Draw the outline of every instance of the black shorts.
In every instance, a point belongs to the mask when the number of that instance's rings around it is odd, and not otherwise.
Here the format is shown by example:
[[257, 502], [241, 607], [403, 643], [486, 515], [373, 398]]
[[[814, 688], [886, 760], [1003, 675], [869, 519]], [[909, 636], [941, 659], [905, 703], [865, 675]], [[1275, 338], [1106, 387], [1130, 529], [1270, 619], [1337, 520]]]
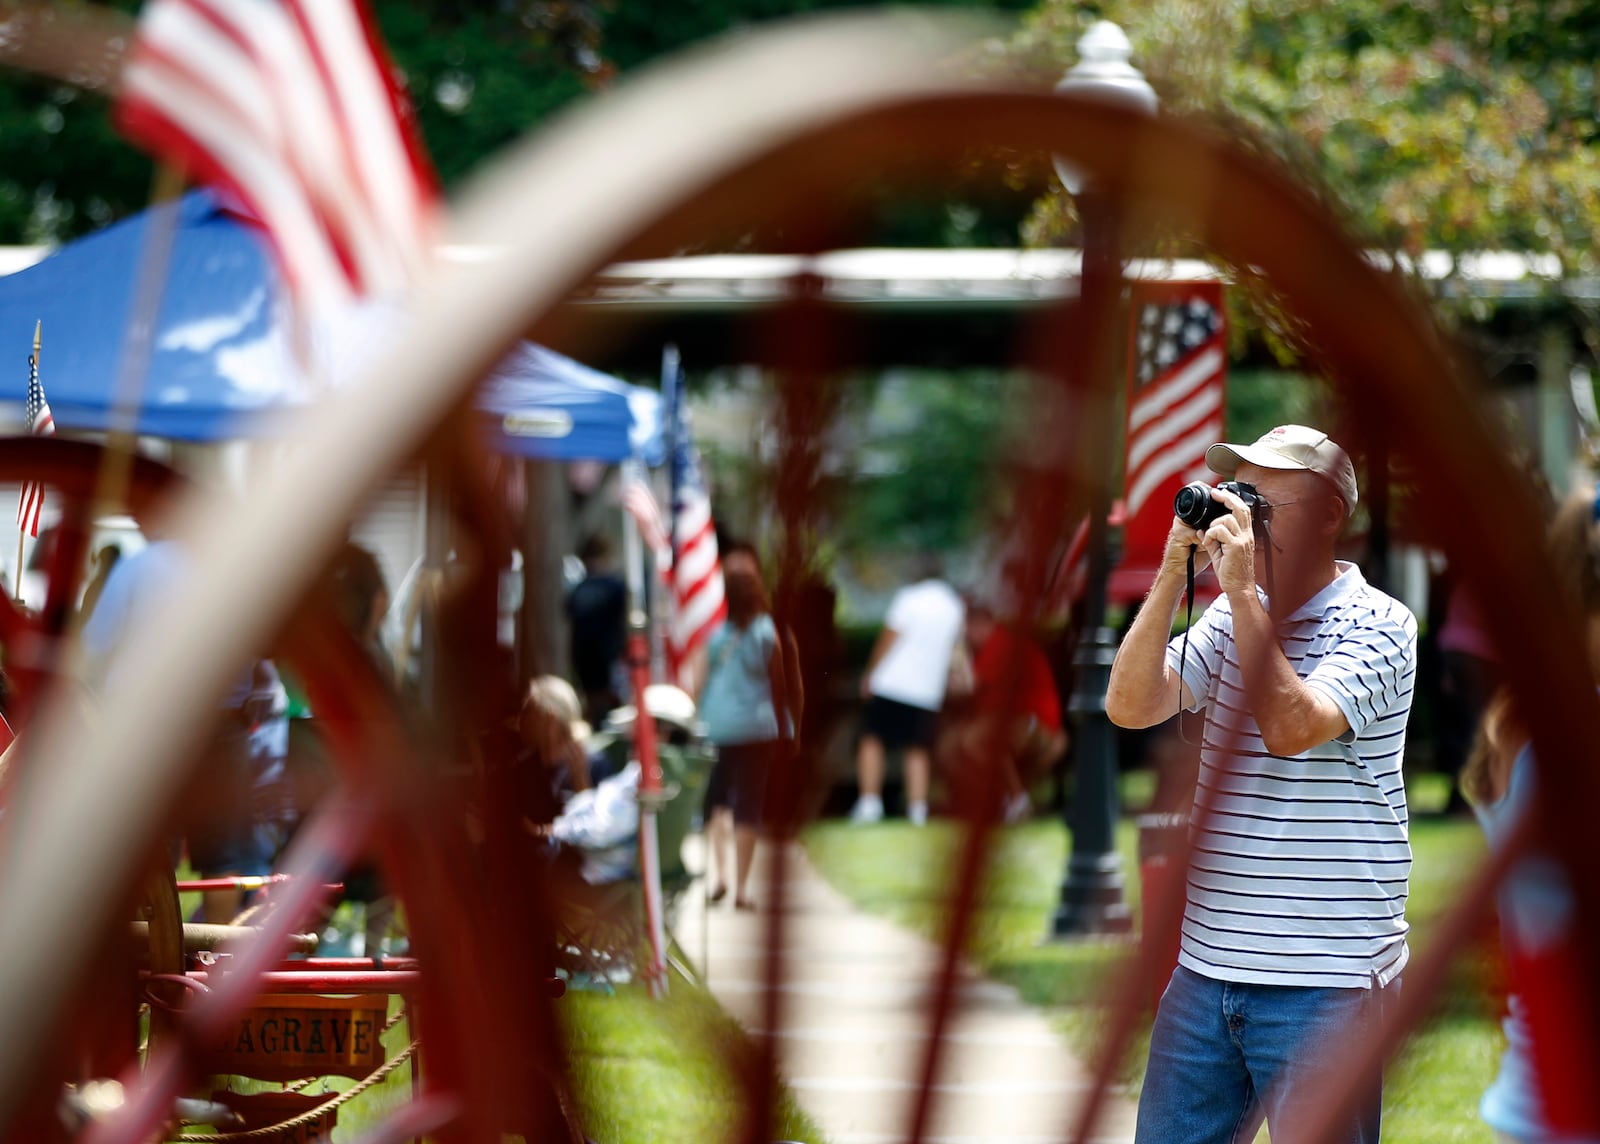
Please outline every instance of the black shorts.
[[759, 741], [749, 743], [721, 745], [717, 749], [717, 758], [708, 781], [704, 805], [706, 813], [722, 807], [730, 808], [737, 825], [757, 827], [762, 820], [767, 771], [776, 754], [777, 741]]
[[889, 751], [910, 748], [931, 749], [937, 732], [938, 712], [929, 710], [879, 696], [871, 696], [864, 707], [862, 722], [863, 733], [878, 738]]

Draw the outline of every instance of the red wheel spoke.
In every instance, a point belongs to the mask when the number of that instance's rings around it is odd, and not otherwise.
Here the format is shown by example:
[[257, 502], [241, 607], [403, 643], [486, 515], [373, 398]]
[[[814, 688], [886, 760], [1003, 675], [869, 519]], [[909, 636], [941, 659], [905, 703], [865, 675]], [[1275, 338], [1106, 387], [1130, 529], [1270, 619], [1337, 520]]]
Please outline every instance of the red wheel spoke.
[[[1600, 801], [1600, 781], [1565, 744], [1591, 741], [1600, 719], [1591, 676], [1543, 571], [1525, 555], [1539, 544], [1530, 497], [1486, 434], [1442, 334], [1394, 278], [1375, 269], [1324, 207], [1259, 155], [1174, 118], [1144, 119], [1113, 108], [1035, 92], [951, 90], [882, 59], [887, 30], [858, 27], [756, 44], [769, 58], [696, 61], [695, 148], [680, 145], [685, 112], [660, 72], [653, 98], [612, 121], [597, 113], [581, 140], [610, 161], [577, 169], [530, 150], [526, 168], [509, 161], [493, 186], [464, 204], [463, 229], [502, 250], [486, 271], [452, 278], [419, 306], [365, 391], [345, 391], [306, 421], [302, 443], [319, 466], [287, 467], [234, 518], [218, 509], [196, 548], [234, 579], [188, 601], [189, 643], [171, 642], [138, 702], [110, 697], [107, 733], [82, 735], [84, 776], [119, 776], [137, 762], [170, 781], [184, 760], [162, 752], [162, 717], [195, 713], [155, 693], [172, 680], [197, 688], [204, 659], [182, 655], [246, 630], [222, 589], [253, 588], [255, 635], [286, 630], [284, 643], [315, 667], [310, 689], [347, 785], [302, 834], [293, 858], [300, 873], [262, 930], [193, 1002], [183, 1028], [198, 1044], [224, 1031], [278, 965], [286, 936], [374, 822], [379, 863], [411, 912], [420, 978], [418, 1015], [430, 1054], [430, 1089], [368, 1134], [373, 1144], [437, 1129], [459, 1118], [461, 1138], [494, 1135], [529, 1115], [513, 1088], [539, 1065], [562, 1062], [514, 960], [532, 946], [492, 940], [533, 931], [474, 877], [486, 868], [504, 884], [517, 848], [493, 842], [470, 851], [457, 801], [408, 753], [410, 729], [393, 722], [369, 670], [287, 620], [291, 605], [375, 481], [425, 445], [431, 458], [469, 440], [447, 410], [465, 408], [471, 370], [548, 317], [571, 280], [625, 251], [679, 247], [757, 205], [776, 220], [813, 223], [859, 188], [862, 166], [950, 160], [978, 143], [1031, 154], [1058, 152], [1139, 221], [1155, 217], [1226, 265], [1251, 268], [1317, 338], [1318, 363], [1380, 439], [1370, 455], [1417, 473], [1417, 519], [1456, 521], [1463, 502], [1504, 534], [1462, 563], [1472, 589], [1503, 604], [1483, 619], [1497, 647], [1519, 649], [1513, 672], [1540, 758], [1541, 840], [1571, 876], [1580, 948], [1600, 950], [1600, 857], [1584, 843], [1583, 809]], [[64, 628], [90, 534], [86, 510], [100, 451], [77, 442], [0, 442], [0, 471], [50, 483], [71, 506], [40, 620], [0, 602], [0, 636], [24, 706], [36, 701], [55, 664], [51, 638]], [[0, 1132], [22, 1097], [12, 1088], [88, 957], [28, 946], [22, 923], [51, 903], [12, 869], [7, 956], [21, 981], [0, 1002], [11, 1050], [0, 1076]], [[452, 579], [437, 614], [447, 695], [439, 738], [451, 750], [484, 731], [489, 691], [509, 678], [481, 621], [495, 616], [493, 597]], [[117, 791], [64, 780], [50, 788], [26, 838], [60, 873], [66, 906], [89, 901], [127, 822], [115, 815]], [[973, 922], [989, 848], [988, 817], [976, 817], [965, 843], [909, 1131], [917, 1140], [935, 1119], [934, 1092], [957, 999], [953, 988], [957, 954]], [[139, 1141], [158, 1130], [198, 1061], [163, 1049], [130, 1081], [130, 1103], [87, 1135], [93, 1141]], [[1084, 346], [1087, 378], [1074, 375], [1057, 419], [1103, 421], [1106, 345]], [[1419, 983], [1366, 1057], [1380, 1057], [1425, 1010], [1447, 950], [1418, 963]], [[777, 82], [822, 59], [837, 65], [829, 103], [796, 109], [795, 90]], [[767, 1035], [779, 1035], [783, 886], [769, 923]], [[459, 568], [492, 580], [502, 546], [468, 527]], [[168, 487], [136, 459], [128, 498], [137, 515]], [[1114, 1046], [1130, 1034], [1141, 989], [1126, 987], [1110, 1024]], [[1107, 1061], [1076, 1131], [1086, 1140], [1112, 1074]], [[764, 1113], [772, 1097], [767, 1069], [744, 1077], [751, 1106]], [[1026, 600], [1038, 595], [1047, 535], [1035, 529]], [[1100, 472], [1112, 446], [1100, 439], [1072, 461]], [[1600, 998], [1578, 997], [1591, 1038], [1600, 1037]], [[1372, 1062], [1349, 1053], [1350, 1074], [1328, 1090], [1336, 1100]], [[485, 977], [523, 992], [490, 1002], [475, 985]], [[1087, 339], [1111, 343], [1116, 325], [1098, 314]], [[1486, 898], [1499, 869], [1485, 869], [1471, 893]], [[1464, 906], [1443, 927], [1458, 936], [1471, 922]], [[1440, 545], [1465, 557], [1464, 526]], [[723, 115], [702, 84], [732, 92]], [[113, 905], [96, 904], [94, 923], [105, 929]], [[102, 830], [67, 835], [76, 821], [96, 821]], [[508, 825], [490, 806], [488, 838]], [[1034, 506], [1060, 506], [1065, 495], [1028, 499]], [[786, 527], [804, 531], [792, 505]]]
[[0, 645], [8, 645], [31, 628], [29, 620], [13, 601], [13, 597], [8, 594], [0, 594]]
[[47, 582], [46, 598], [39, 617], [40, 628], [53, 637], [57, 637], [65, 630], [82, 586], [90, 538], [89, 502], [75, 497], [66, 502], [61, 523], [55, 531], [46, 570]]
[[172, 1102], [192, 1079], [194, 1061], [187, 1050], [215, 1042], [237, 1021], [260, 990], [260, 975], [278, 966], [289, 947], [291, 935], [326, 897], [326, 873], [342, 871], [362, 850], [376, 814], [371, 803], [343, 792], [323, 806], [297, 837], [285, 866], [292, 879], [274, 898], [275, 906], [252, 941], [234, 954], [226, 972], [209, 974], [206, 993], [195, 998], [182, 1014], [183, 1046], [159, 1051], [143, 1071], [136, 1067], [121, 1079], [131, 1098], [116, 1114], [96, 1123], [85, 1137], [85, 1144], [137, 1144], [166, 1121]]

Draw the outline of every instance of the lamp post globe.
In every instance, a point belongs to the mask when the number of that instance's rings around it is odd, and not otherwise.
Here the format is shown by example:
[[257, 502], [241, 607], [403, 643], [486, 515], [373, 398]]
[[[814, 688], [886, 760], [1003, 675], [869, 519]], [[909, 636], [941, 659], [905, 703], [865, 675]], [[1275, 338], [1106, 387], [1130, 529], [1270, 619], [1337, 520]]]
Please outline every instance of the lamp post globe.
[[[1102, 423], [1090, 427], [1083, 438], [1097, 455], [1085, 459], [1089, 482], [1088, 580], [1080, 642], [1075, 655], [1076, 681], [1069, 708], [1077, 718], [1076, 780], [1073, 794], [1063, 814], [1072, 841], [1050, 935], [1062, 939], [1131, 932], [1132, 924], [1114, 835], [1118, 811], [1116, 737], [1106, 714], [1106, 696], [1117, 640], [1105, 621], [1110, 559], [1108, 524], [1112, 499], [1110, 479], [1120, 428], [1116, 418], [1115, 386], [1110, 377], [1075, 378], [1094, 399], [1086, 405]], [[1074, 196], [1082, 232], [1083, 258], [1079, 305], [1084, 314], [1121, 316], [1123, 283], [1115, 203], [1068, 161], [1053, 155], [1054, 166], [1064, 186]], [[1118, 26], [1102, 20], [1091, 26], [1078, 42], [1079, 61], [1065, 76], [1055, 91], [1154, 115], [1158, 106], [1156, 93], [1129, 60], [1132, 46]]]
[[[1088, 28], [1077, 42], [1078, 61], [1055, 86], [1055, 93], [1090, 99], [1153, 116], [1160, 106], [1157, 94], [1140, 71], [1131, 64], [1132, 46], [1126, 35], [1117, 24], [1101, 19]], [[1053, 155], [1052, 162], [1056, 173], [1065, 188], [1075, 196], [1084, 190], [1084, 174], [1059, 155]]]

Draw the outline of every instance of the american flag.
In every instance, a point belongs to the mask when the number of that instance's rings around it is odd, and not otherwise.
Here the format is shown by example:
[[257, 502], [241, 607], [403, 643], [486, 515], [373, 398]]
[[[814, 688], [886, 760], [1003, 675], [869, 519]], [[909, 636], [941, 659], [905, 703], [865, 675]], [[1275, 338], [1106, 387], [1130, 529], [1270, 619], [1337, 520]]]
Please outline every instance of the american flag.
[[437, 198], [435, 184], [371, 21], [359, 0], [154, 0], [146, 4], [126, 60], [116, 114], [119, 127], [130, 139], [189, 174], [235, 195], [264, 225], [303, 320], [323, 307], [406, 288], [426, 265]]
[[[36, 348], [29, 358], [29, 377], [25, 409], [27, 430], [31, 434], [39, 436], [52, 436], [55, 431], [52, 413], [46, 400], [38, 374], [37, 332]], [[37, 537], [44, 496], [44, 486], [36, 481], [27, 481], [22, 485], [17, 516], [19, 528], [26, 529], [30, 537]]]
[[635, 520], [642, 540], [656, 557], [659, 567], [665, 570], [670, 566], [671, 544], [658, 503], [649, 485], [647, 476], [640, 465], [626, 467], [621, 498], [623, 507]]
[[1126, 442], [1123, 565], [1158, 561], [1172, 522], [1172, 498], [1186, 482], [1215, 479], [1204, 463], [1205, 450], [1222, 436], [1226, 366], [1222, 283], [1210, 282], [1136, 282], [1133, 287], [1131, 311], [1132, 336]]
[[708, 491], [704, 482], [699, 454], [692, 441], [687, 412], [682, 400], [684, 387], [679, 376], [668, 388], [668, 424], [674, 426], [672, 454], [674, 496], [671, 545], [673, 552], [667, 583], [673, 604], [667, 642], [668, 677], [681, 682], [684, 678], [683, 669], [693, 652], [705, 643], [728, 612]]

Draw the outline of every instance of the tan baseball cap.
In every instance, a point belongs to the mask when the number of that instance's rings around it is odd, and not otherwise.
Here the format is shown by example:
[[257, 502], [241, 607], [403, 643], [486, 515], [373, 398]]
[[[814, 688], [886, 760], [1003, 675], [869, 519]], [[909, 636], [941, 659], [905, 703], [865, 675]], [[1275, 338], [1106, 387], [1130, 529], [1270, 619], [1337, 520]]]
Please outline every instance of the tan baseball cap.
[[1357, 489], [1353, 465], [1344, 450], [1325, 433], [1309, 427], [1291, 424], [1275, 427], [1251, 445], [1212, 444], [1206, 452], [1206, 462], [1209, 468], [1225, 477], [1233, 477], [1241, 462], [1272, 469], [1298, 469], [1314, 472], [1331, 483], [1345, 503], [1347, 511], [1353, 510], [1357, 502]]

